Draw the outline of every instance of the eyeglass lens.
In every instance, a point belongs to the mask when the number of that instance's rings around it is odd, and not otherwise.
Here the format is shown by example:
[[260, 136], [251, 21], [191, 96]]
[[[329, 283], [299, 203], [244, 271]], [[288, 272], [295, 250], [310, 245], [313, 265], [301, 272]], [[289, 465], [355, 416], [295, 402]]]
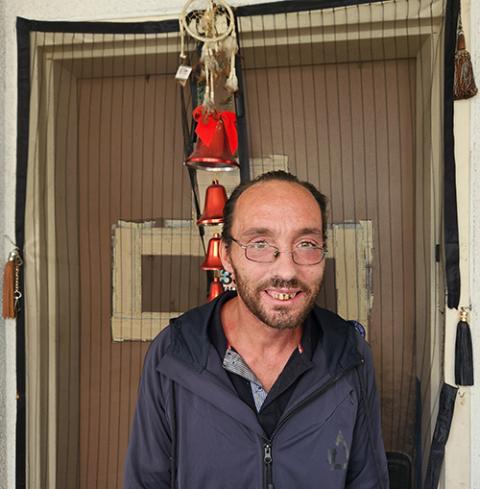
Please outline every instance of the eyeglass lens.
[[[294, 262], [301, 265], [315, 264], [321, 262], [324, 256], [324, 250], [321, 248], [296, 248], [291, 253]], [[249, 247], [245, 247], [246, 258], [252, 261], [263, 262], [274, 262], [280, 251], [272, 246], [268, 246], [263, 248]]]

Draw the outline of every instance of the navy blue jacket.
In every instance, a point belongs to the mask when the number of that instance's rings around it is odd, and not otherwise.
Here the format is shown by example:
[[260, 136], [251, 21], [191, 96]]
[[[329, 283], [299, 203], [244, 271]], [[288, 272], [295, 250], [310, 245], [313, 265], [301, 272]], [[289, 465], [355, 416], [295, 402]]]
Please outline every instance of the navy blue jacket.
[[219, 355], [209, 340], [208, 327], [214, 308], [214, 302], [189, 311], [173, 321], [152, 343], [146, 356], [126, 460], [124, 489], [318, 489], [388, 489], [388, 473], [380, 426], [379, 404], [376, 390], [370, 348], [353, 327], [332, 312], [315, 307], [311, 313], [319, 329], [319, 342], [312, 359], [314, 366], [301, 377], [270, 440], [264, 433], [253, 410], [240, 399], [221, 364]]

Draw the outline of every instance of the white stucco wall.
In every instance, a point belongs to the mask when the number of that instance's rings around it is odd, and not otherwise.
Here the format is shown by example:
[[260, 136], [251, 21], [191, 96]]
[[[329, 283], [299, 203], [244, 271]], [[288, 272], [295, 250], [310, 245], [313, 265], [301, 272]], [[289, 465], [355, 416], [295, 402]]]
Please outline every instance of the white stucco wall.
[[[85, 0], [81, 2], [70, 0], [0, 0], [0, 130], [0, 257], [3, 264], [11, 247], [3, 234], [14, 237], [16, 129], [16, 43], [15, 20], [17, 16], [43, 20], [106, 20], [161, 17], [179, 11], [185, 0], [136, 0]], [[471, 324], [474, 343], [475, 362], [478, 384], [480, 383], [480, 95], [462, 107], [467, 119], [462, 129], [469, 131], [470, 139], [466, 151], [471, 150], [461, 174], [470, 174], [470, 187], [469, 198], [463, 200], [461, 238], [467, 251], [463, 266], [467, 268], [467, 281], [469, 276], [470, 292], [467, 297], [462, 296], [462, 301], [472, 305]], [[0, 320], [0, 489], [11, 489], [15, 488], [15, 395], [15, 325], [13, 321]], [[466, 488], [480, 489], [480, 397], [480, 387], [469, 388], [470, 408], [458, 410], [463, 419], [455, 418], [454, 423], [459, 423], [460, 436], [453, 441], [463, 450], [467, 450], [471, 463], [469, 477], [460, 476], [460, 486], [453, 481], [444, 486], [448, 489]], [[463, 8], [466, 12], [471, 2], [471, 29], [469, 45], [477, 75], [477, 79], [480, 85], [480, 1], [463, 0]], [[456, 449], [448, 454], [448, 480], [457, 481], [456, 470], [460, 475], [469, 471], [461, 457], [455, 456]], [[231, 4], [261, 3], [261, 0], [231, 0]], [[462, 190], [468, 193], [468, 180]], [[468, 130], [468, 118], [471, 122]]]

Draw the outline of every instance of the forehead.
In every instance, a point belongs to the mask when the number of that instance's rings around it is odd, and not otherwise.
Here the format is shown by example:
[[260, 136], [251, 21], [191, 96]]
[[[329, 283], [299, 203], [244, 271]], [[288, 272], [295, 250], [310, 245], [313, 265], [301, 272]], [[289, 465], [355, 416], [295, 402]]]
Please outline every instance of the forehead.
[[322, 224], [321, 210], [318, 203], [310, 192], [302, 186], [293, 182], [275, 181], [258, 183], [247, 189], [239, 198], [235, 206], [232, 229], [241, 231], [249, 227], [264, 227], [270, 229], [280, 228], [292, 230], [310, 227], [321, 228]]

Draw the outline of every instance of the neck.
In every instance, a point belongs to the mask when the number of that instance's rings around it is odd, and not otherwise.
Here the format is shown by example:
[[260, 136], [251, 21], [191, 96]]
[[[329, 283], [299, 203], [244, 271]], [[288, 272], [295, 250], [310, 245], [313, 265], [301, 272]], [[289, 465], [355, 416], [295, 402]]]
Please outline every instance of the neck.
[[298, 327], [290, 329], [276, 329], [269, 326], [264, 323], [251, 313], [251, 312], [237, 296], [224, 304], [221, 311], [221, 320], [225, 335], [229, 344], [235, 347], [238, 351], [247, 350], [255, 356], [260, 355], [276, 355], [277, 352], [291, 351], [301, 343], [302, 327]]

